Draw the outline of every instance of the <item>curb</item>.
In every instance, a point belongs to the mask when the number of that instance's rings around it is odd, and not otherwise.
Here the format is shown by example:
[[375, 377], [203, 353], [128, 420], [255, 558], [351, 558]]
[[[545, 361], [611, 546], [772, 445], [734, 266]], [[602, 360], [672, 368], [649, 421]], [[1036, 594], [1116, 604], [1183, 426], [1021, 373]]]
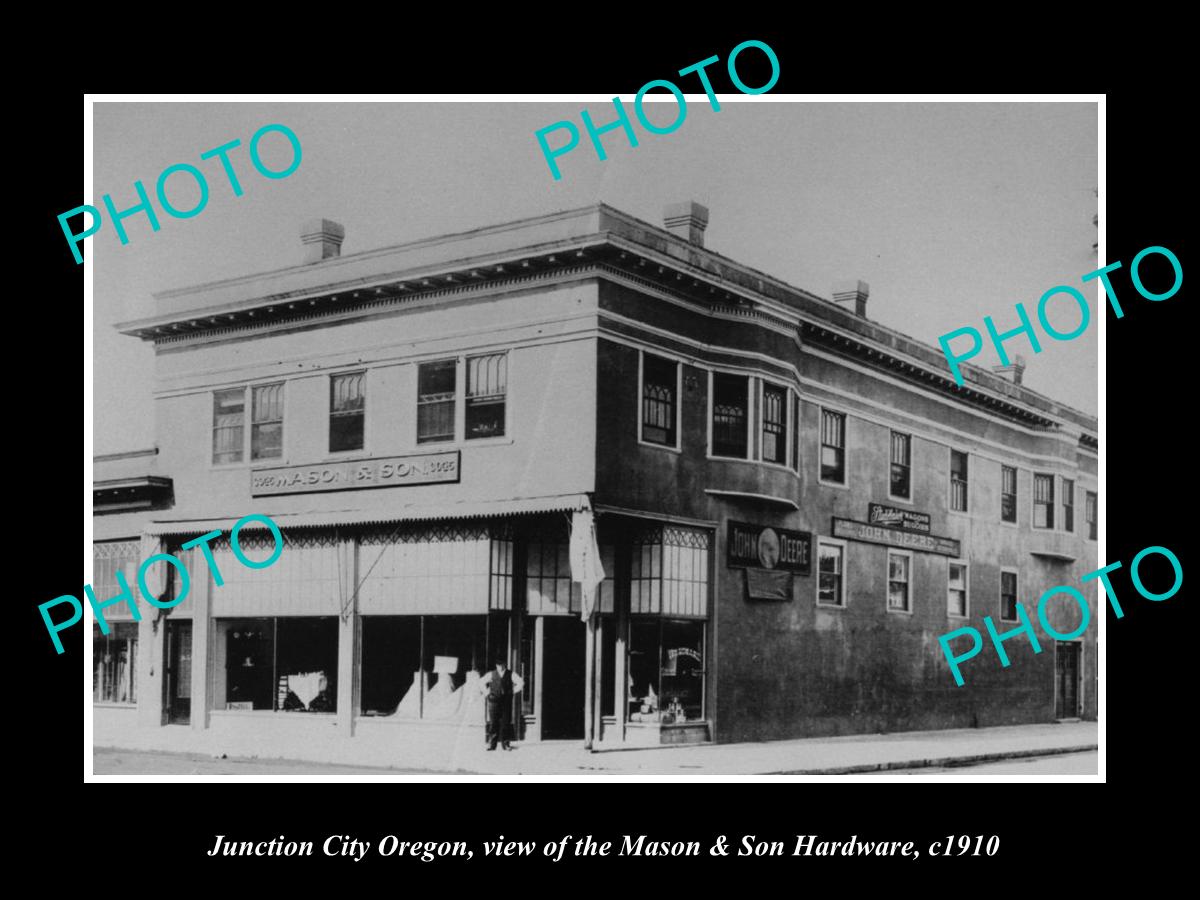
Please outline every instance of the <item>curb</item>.
[[832, 768], [782, 770], [760, 773], [767, 775], [841, 775], [918, 768], [947, 767], [951, 768], [968, 767], [984, 763], [1006, 760], [1088, 752], [1098, 750], [1098, 743], [1073, 746], [1015, 750], [964, 756], [954, 756], [902, 761], [893, 761]]

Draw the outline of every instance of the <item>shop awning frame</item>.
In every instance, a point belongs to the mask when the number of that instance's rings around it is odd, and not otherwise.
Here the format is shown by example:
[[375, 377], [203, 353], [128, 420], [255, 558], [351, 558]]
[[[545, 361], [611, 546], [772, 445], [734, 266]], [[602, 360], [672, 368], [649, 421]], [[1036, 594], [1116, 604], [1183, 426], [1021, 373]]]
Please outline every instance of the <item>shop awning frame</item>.
[[[591, 503], [588, 493], [571, 494], [492, 501], [472, 501], [431, 504], [400, 505], [386, 510], [376, 509], [341, 510], [300, 513], [274, 513], [269, 510], [261, 511], [282, 529], [394, 524], [402, 522], [435, 521], [465, 518], [488, 518], [556, 512], [570, 512], [591, 510]], [[215, 530], [229, 532], [246, 513], [212, 518], [163, 520], [148, 523], [143, 530], [150, 535], [172, 535], [205, 533]], [[265, 529], [266, 525], [258, 520], [245, 524], [245, 529]]]

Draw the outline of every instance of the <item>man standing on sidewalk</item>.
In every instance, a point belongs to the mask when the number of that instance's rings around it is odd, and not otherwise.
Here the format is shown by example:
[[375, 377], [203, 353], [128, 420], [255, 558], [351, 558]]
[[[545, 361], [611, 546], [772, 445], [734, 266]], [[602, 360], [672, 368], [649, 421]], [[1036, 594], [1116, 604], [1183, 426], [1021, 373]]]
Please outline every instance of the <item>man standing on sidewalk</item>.
[[520, 676], [510, 671], [504, 659], [497, 659], [495, 667], [481, 682], [481, 689], [486, 697], [486, 738], [489, 752], [496, 749], [497, 740], [501, 742], [504, 750], [512, 750], [510, 742], [512, 704], [514, 695], [522, 690], [523, 680]]

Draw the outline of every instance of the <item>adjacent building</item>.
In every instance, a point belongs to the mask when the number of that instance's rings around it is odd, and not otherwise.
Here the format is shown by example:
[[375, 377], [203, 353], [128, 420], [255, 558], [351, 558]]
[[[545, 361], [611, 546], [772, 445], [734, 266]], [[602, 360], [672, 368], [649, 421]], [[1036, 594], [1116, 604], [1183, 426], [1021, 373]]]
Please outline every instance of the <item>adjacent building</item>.
[[[516, 717], [525, 740], [582, 739], [606, 747], [1027, 723], [1096, 715], [1095, 624], [1075, 641], [1007, 641], [1010, 668], [984, 654], [964, 666], [968, 685], [956, 687], [936, 638], [984, 616], [1017, 625], [1016, 606], [1096, 568], [1097, 420], [1022, 386], [1023, 362], [996, 373], [968, 366], [965, 386], [956, 386], [939, 351], [870, 320], [865, 282], [839, 284], [828, 299], [791, 286], [703, 247], [708, 210], [689, 202], [667, 207], [662, 228], [600, 205], [342, 257], [342, 226], [320, 219], [302, 229], [302, 265], [158, 294], [156, 316], [121, 326], [121, 332], [154, 344], [156, 452], [96, 460], [96, 596], [116, 594], [112, 573], [162, 548], [185, 559], [192, 585], [183, 603], [95, 636], [97, 742], [258, 746], [283, 755], [300, 745], [336, 758], [352, 745], [455, 741], [483, 724], [477, 679], [501, 656], [525, 677]], [[571, 577], [570, 531], [591, 514], [604, 572], [593, 630], [583, 623], [581, 585]], [[285, 548], [270, 568], [250, 569], [234, 559], [228, 531], [247, 514], [266, 514], [282, 528]], [[246, 556], [264, 560], [275, 548], [271, 534], [252, 522], [239, 535]], [[217, 583], [200, 549], [181, 546], [212, 531]], [[1052, 612], [1064, 634], [1079, 618], [1068, 605]], [[179, 580], [166, 577], [158, 587], [170, 598]]]

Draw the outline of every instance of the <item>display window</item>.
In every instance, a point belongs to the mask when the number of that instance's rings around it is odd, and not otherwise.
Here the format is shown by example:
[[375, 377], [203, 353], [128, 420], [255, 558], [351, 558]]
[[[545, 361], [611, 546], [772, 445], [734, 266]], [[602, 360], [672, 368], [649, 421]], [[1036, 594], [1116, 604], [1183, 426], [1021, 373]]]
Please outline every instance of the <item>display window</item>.
[[271, 710], [283, 712], [336, 713], [337, 689], [338, 619], [332, 617], [282, 617], [215, 620], [217, 665], [216, 708], [230, 710]]
[[666, 619], [657, 617], [635, 617], [630, 625], [629, 660], [629, 720], [635, 722], [655, 722], [663, 724], [674, 724], [702, 720], [704, 716], [704, 652], [705, 622], [699, 621]]
[[118, 622], [110, 625], [108, 635], [104, 635], [98, 625], [93, 626], [93, 702], [124, 704], [136, 704], [138, 625], [133, 622]]
[[476, 714], [483, 717], [480, 679], [492, 666], [493, 656], [507, 652], [509, 617], [505, 614], [451, 616], [363, 616], [360, 693], [362, 715], [401, 719], [460, 720]]

